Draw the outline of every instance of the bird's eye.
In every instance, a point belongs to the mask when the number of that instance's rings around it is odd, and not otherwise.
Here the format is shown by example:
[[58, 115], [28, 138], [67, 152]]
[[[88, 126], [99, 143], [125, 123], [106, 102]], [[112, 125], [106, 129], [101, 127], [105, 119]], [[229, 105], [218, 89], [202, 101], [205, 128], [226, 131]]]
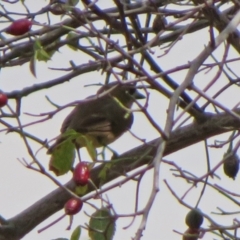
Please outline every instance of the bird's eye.
[[134, 94], [136, 90], [135, 88], [129, 88], [131, 89], [127, 89], [129, 90], [127, 91], [130, 95], [134, 95]]

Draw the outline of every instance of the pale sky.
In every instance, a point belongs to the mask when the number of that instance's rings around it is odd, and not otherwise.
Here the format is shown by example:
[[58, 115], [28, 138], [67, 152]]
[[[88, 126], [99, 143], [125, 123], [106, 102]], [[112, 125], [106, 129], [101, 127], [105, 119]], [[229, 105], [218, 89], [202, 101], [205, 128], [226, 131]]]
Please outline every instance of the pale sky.
[[[17, 159], [31, 160], [21, 138], [15, 133], [5, 133], [1, 132], [0, 137], [1, 166], [0, 170], [1, 180], [0, 188], [1, 196], [0, 202], [1, 208], [1, 216], [7, 219], [16, 215], [47, 194], [58, 187], [45, 176], [23, 167]], [[166, 239], [177, 240], [182, 238], [172, 230], [183, 232], [188, 228], [185, 224], [185, 216], [188, 210], [176, 201], [164, 184], [163, 179], [167, 179], [176, 193], [181, 197], [190, 186], [185, 184], [184, 180], [171, 177], [172, 173], [166, 164], [161, 164], [160, 191], [150, 212], [147, 227], [144, 233], [143, 240], [150, 240]], [[23, 123], [27, 123], [40, 119], [36, 117], [30, 117], [24, 113], [39, 114], [54, 110], [44, 96], [48, 96], [55, 104], [62, 105], [75, 101], [83, 99], [88, 96], [95, 93], [98, 87], [83, 88], [84, 84], [99, 83], [105, 79], [105, 75], [101, 75], [101, 71], [82, 75], [56, 87], [40, 91], [22, 99], [22, 110], [20, 118]], [[46, 81], [51, 80], [66, 73], [49, 70], [48, 67], [69, 67], [70, 60], [77, 64], [87, 63], [87, 59], [79, 52], [61, 48], [48, 63], [37, 63], [37, 79], [30, 73], [28, 63], [20, 67], [8, 68], [2, 68], [0, 75], [0, 89], [9, 92]], [[205, 29], [196, 33], [192, 36], [186, 36], [163, 58], [158, 58], [159, 63], [163, 69], [170, 69], [179, 65], [185, 64], [194, 59], [203, 49], [208, 40], [203, 37], [209, 32]], [[203, 142], [165, 157], [165, 159], [177, 162], [183, 168], [200, 176], [206, 172], [206, 159]], [[105, 194], [119, 214], [125, 214], [134, 212], [134, 206], [136, 183], [130, 182]], [[48, 240], [63, 237], [70, 238], [71, 231], [66, 231], [69, 221], [67, 217], [55, 225], [40, 234], [36, 232], [62, 215], [64, 211], [60, 211], [44, 222], [23, 238], [23, 240]], [[52, 120], [26, 128], [26, 130], [42, 139], [52, 139], [58, 135], [63, 121], [72, 108], [68, 108], [55, 115]], [[207, 190], [199, 206], [205, 213], [217, 211], [216, 206], [224, 208], [228, 211], [233, 211], [237, 208], [226, 202], [224, 198], [219, 196], [217, 192]], [[148, 109], [161, 127], [165, 124], [168, 103], [167, 99], [154, 92], [151, 95]], [[146, 118], [140, 113], [135, 113], [135, 120], [132, 130], [138, 137], [151, 140], [159, 136], [147, 122]], [[130, 239], [135, 234], [141, 219], [136, 220], [131, 227], [126, 230], [121, 229], [130, 224], [131, 218], [122, 218], [117, 221], [117, 228], [114, 240]], [[134, 138], [128, 132], [110, 146], [121, 153], [141, 144], [142, 143]], [[140, 199], [140, 208], [145, 206], [151, 192], [152, 180], [152, 171], [149, 171], [144, 177], [141, 183]], [[90, 214], [95, 210], [85, 203], [82, 210], [74, 219], [72, 230], [78, 225], [83, 224], [89, 220], [85, 213]], [[233, 191], [238, 188], [238, 178], [234, 181], [224, 176], [220, 168], [217, 172], [225, 181], [215, 179], [211, 181], [229, 189]], [[233, 88], [229, 98], [224, 93], [217, 100], [233, 108], [237, 101], [230, 96], [238, 96], [238, 88]], [[215, 73], [217, 69], [199, 74], [195, 80], [199, 87], [205, 86]], [[222, 149], [210, 149], [210, 156], [212, 167], [220, 161], [226, 148]], [[202, 187], [199, 183], [199, 186], [187, 196], [186, 201], [194, 207]], [[48, 1], [33, 1], [27, 0], [26, 4], [32, 11], [36, 11], [45, 5]], [[36, 155], [47, 169], [49, 158], [43, 149]], [[13, 11], [19, 12], [21, 8], [19, 3], [12, 5], [4, 3], [4, 5]], [[186, 70], [171, 75], [178, 78], [180, 83], [185, 76]], [[218, 217], [219, 222], [231, 224], [232, 217]], [[153, 54], [156, 58], [164, 53], [164, 49], [156, 47]], [[71, 179], [71, 173], [58, 178], [63, 184]], [[216, 92], [224, 83], [219, 80], [219, 84], [208, 93]], [[31, 147], [36, 151], [41, 147], [30, 140]], [[227, 135], [214, 137], [209, 143], [213, 143], [214, 139], [224, 140]], [[81, 239], [88, 239], [87, 232], [83, 231]], [[10, 99], [9, 103], [11, 107], [15, 108], [15, 101]], [[94, 200], [90, 202], [100, 206], [100, 200]], [[35, 20], [44, 23], [45, 19], [40, 17]], [[210, 239], [210, 235], [206, 234], [203, 239]], [[205, 219], [203, 227], [207, 227], [208, 223]], [[89, 159], [88, 155], [84, 152], [83, 156]], [[16, 121], [11, 120], [12, 124], [16, 126]], [[8, 25], [1, 24], [1, 29]], [[34, 25], [33, 30], [39, 28]], [[56, 23], [59, 18], [55, 17]], [[103, 0], [99, 2], [105, 4]], [[105, 7], [109, 7], [108, 2]], [[3, 110], [7, 110], [6, 106]]]

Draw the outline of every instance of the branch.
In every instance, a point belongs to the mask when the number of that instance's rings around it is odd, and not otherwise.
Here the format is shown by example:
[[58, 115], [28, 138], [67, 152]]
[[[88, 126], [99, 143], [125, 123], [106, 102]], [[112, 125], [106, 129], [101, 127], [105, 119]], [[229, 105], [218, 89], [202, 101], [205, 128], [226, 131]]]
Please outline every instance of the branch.
[[[66, 201], [70, 198], [70, 194], [65, 191], [61, 188], [57, 188], [56, 190], [47, 195], [25, 210], [14, 217], [1, 224], [0, 229], [0, 240], [16, 240], [21, 238], [29, 232], [35, 227], [53, 214], [62, 209]], [[194, 144], [213, 136], [221, 134], [229, 131], [238, 130], [240, 127], [240, 121], [228, 113], [222, 113], [218, 114], [209, 114], [206, 121], [200, 124], [194, 123], [190, 124], [172, 132], [163, 155], [165, 156]], [[103, 164], [91, 170], [91, 178], [95, 185], [99, 188], [105, 184], [121, 176], [125, 175], [125, 173], [151, 162], [156, 153], [157, 147], [162, 138], [158, 138], [125, 153], [118, 157], [118, 159], [112, 160], [112, 166], [110, 170], [106, 172], [106, 180], [98, 177], [101, 171], [104, 167], [104, 164]], [[64, 186], [73, 191], [75, 189], [75, 185], [71, 180]], [[89, 184], [87, 193], [94, 191], [93, 187]], [[234, 112], [240, 115], [240, 108]], [[86, 201], [87, 196], [82, 199]]]

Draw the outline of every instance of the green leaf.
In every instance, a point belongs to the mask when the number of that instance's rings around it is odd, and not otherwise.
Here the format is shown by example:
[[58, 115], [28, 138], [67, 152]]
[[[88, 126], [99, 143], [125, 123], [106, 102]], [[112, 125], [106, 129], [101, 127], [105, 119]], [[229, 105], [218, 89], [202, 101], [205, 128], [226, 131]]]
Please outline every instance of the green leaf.
[[92, 141], [85, 137], [85, 141], [86, 145], [85, 145], [89, 154], [93, 161], [96, 161], [97, 155], [97, 153]]
[[114, 164], [113, 162], [109, 162], [109, 163], [104, 164], [104, 166], [101, 171], [100, 171], [98, 176], [99, 176], [101, 183], [100, 185], [104, 184], [105, 182], [108, 170], [109, 170], [111, 169], [113, 164]]
[[40, 42], [37, 38], [33, 46], [34, 51], [40, 50], [42, 47]]
[[36, 59], [40, 61], [44, 61], [45, 62], [51, 59], [51, 58], [47, 52], [43, 49], [39, 50], [38, 49], [35, 53], [36, 55]]
[[71, 236], [70, 240], [79, 240], [80, 239], [81, 231], [81, 227], [79, 226], [77, 227], [76, 227]]
[[53, 151], [50, 161], [49, 165], [49, 169], [53, 171], [57, 176], [62, 175], [68, 172], [72, 167], [74, 162], [75, 156], [75, 146], [72, 142], [71, 139], [67, 139], [57, 146]]
[[77, 186], [75, 189], [75, 193], [79, 196], [81, 197], [82, 196], [86, 194], [88, 189], [88, 185], [83, 185], [85, 186]]
[[103, 207], [92, 214], [89, 224], [89, 235], [91, 239], [92, 240], [112, 240], [115, 232], [116, 223], [115, 225], [115, 219], [108, 208]]
[[41, 45], [40, 41], [37, 39], [34, 44], [33, 46], [34, 52], [34, 58], [40, 61], [45, 61], [45, 62], [51, 59], [50, 55], [47, 53]]
[[79, 0], [69, 0], [69, 5], [74, 6], [76, 6], [79, 2]]
[[96, 161], [97, 156], [97, 152], [94, 146], [95, 137], [89, 136], [90, 135], [86, 136], [84, 134], [78, 133], [77, 132], [78, 136], [76, 138], [76, 142], [81, 146], [82, 146], [86, 147], [89, 154], [93, 161]]
[[73, 32], [69, 32], [66, 38], [67, 42], [68, 40], [67, 46], [71, 49], [75, 51], [79, 50], [78, 49], [79, 43], [79, 38], [78, 40], [79, 34], [77, 34]]

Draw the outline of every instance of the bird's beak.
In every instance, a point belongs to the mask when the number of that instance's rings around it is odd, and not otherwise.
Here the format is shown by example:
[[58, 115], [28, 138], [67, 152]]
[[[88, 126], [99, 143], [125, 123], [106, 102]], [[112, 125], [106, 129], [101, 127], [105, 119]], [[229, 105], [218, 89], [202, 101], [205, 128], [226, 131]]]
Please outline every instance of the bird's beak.
[[146, 97], [142, 94], [136, 90], [134, 93], [134, 98], [137, 99], [145, 99]]

